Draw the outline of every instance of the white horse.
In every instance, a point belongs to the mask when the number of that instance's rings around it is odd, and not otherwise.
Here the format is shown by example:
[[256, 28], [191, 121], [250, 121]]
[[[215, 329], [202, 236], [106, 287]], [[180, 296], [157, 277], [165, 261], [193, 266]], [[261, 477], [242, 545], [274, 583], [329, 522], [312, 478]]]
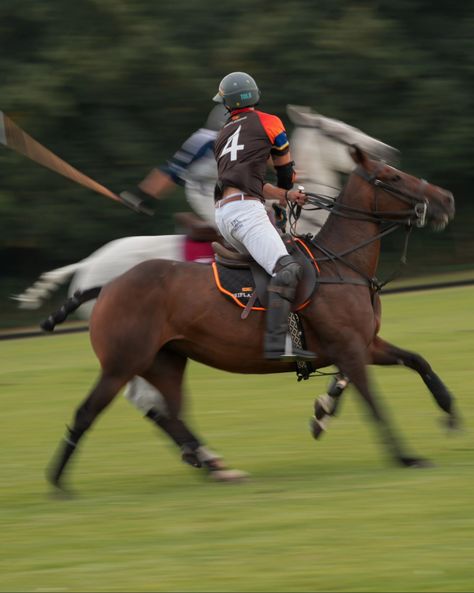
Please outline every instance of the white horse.
[[[398, 150], [341, 121], [326, 117], [312, 111], [310, 107], [287, 105], [287, 113], [294, 126], [290, 143], [292, 156], [296, 164], [298, 183], [302, 184], [306, 191], [335, 198], [343, 185], [343, 176], [348, 175], [355, 167], [347, 147], [353, 144], [357, 144], [373, 157], [384, 160], [394, 166], [398, 160]], [[329, 213], [326, 209], [317, 211], [303, 208], [296, 229], [299, 234], [316, 234], [324, 223]]]
[[[306, 191], [335, 197], [343, 184], [343, 175], [348, 175], [355, 166], [346, 147], [356, 143], [369, 154], [393, 164], [398, 160], [398, 151], [384, 143], [343, 122], [314, 113], [309, 107], [287, 105], [288, 115], [294, 126], [290, 141], [292, 155], [296, 163], [299, 183], [303, 185]], [[183, 261], [185, 248], [185, 234], [140, 236], [122, 238], [109, 242], [84, 259], [72, 264], [43, 273], [36, 282], [22, 293], [13, 297], [23, 309], [37, 309], [62, 285], [70, 280], [68, 294], [72, 295], [75, 291], [103, 285], [137, 264], [149, 259], [160, 258]], [[299, 234], [311, 233], [316, 234], [328, 215], [327, 211], [303, 210], [296, 229]], [[84, 304], [78, 311], [79, 318], [88, 319], [94, 302]], [[212, 183], [199, 186], [207, 189], [207, 195], [202, 195], [202, 201], [213, 204]], [[191, 185], [187, 193], [191, 203], [197, 206], [195, 187]], [[214, 173], [207, 165], [209, 177]], [[201, 263], [208, 263], [204, 257]]]
[[[349, 155], [348, 146], [356, 143], [372, 155], [392, 163], [397, 160], [398, 153], [395, 149], [349, 125], [313, 112], [310, 108], [290, 105], [286, 108], [294, 127], [290, 141], [292, 155], [296, 163], [298, 182], [302, 184], [306, 191], [335, 197], [343, 184], [342, 174], [348, 175], [355, 166]], [[108, 243], [81, 261], [43, 273], [35, 283], [21, 294], [14, 297], [19, 303], [20, 308], [31, 309], [39, 308], [60, 286], [70, 280], [68, 292], [70, 297], [76, 291], [103, 285], [137, 264], [150, 259], [159, 258], [183, 261], [185, 257], [186, 236], [182, 234], [154, 236], [140, 236], [121, 238]], [[136, 377], [127, 387], [125, 395], [132, 404], [166, 431], [160, 422], [165, 413], [160, 393], [143, 379]], [[204, 202], [198, 213], [208, 219], [213, 209], [212, 175], [217, 176], [217, 169], [211, 161], [196, 163], [196, 183], [186, 184], [188, 201], [196, 206], [196, 186], [207, 191], [199, 198]], [[327, 217], [327, 211], [304, 210], [295, 230], [300, 234], [317, 233]], [[212, 464], [217, 459], [216, 455], [201, 446], [199, 462]], [[86, 320], [91, 316], [94, 300], [77, 309], [79, 317]], [[215, 479], [235, 479], [239, 474], [213, 472]], [[153, 411], [159, 410], [160, 423]], [[202, 264], [211, 261], [203, 257]]]

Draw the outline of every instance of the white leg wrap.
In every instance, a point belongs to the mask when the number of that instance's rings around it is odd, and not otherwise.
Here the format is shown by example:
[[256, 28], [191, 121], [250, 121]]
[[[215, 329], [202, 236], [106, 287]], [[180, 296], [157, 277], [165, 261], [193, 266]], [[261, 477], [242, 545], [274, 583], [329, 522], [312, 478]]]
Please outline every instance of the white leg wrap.
[[324, 394], [320, 396], [319, 396], [317, 401], [318, 401], [319, 406], [320, 405], [327, 415], [331, 415], [333, 413], [335, 406], [335, 398], [331, 396], [328, 394]]
[[207, 461], [211, 461], [219, 459], [221, 459], [221, 456], [206, 447], [202, 446], [200, 446], [196, 451], [197, 456], [200, 462], [203, 463]]
[[315, 419], [315, 420], [319, 425], [323, 431], [326, 431], [330, 420], [330, 416], [328, 415], [326, 415], [320, 420]]
[[149, 412], [151, 408], [156, 408], [165, 416], [167, 412], [166, 404], [160, 392], [144, 379], [140, 377], [134, 377], [127, 385], [123, 396], [133, 405], [145, 415]]

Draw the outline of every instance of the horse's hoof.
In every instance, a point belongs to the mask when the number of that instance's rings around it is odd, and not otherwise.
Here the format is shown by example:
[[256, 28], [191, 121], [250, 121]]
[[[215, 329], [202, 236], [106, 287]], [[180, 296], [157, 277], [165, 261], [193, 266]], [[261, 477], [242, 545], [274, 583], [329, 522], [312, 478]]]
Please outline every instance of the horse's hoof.
[[49, 494], [49, 497], [55, 500], [71, 500], [76, 497], [75, 496], [74, 491], [73, 493], [70, 489], [60, 488], [56, 488], [52, 490], [51, 490]]
[[40, 324], [40, 327], [43, 331], [48, 332], [53, 332], [55, 328], [55, 322], [52, 316], [50, 316]]
[[451, 414], [447, 417], [441, 418], [441, 423], [443, 427], [447, 429], [449, 433], [462, 432], [462, 424], [459, 417], [455, 414]]
[[209, 478], [214, 481], [219, 482], [242, 482], [248, 480], [250, 476], [248, 473], [240, 470], [230, 469], [224, 469], [220, 470], [214, 470], [209, 472]]
[[428, 468], [435, 467], [433, 463], [426, 459], [413, 457], [400, 457], [399, 460], [400, 464], [405, 467], [418, 468]]
[[182, 461], [191, 466], [195, 468], [201, 468], [202, 464], [201, 463], [193, 451], [188, 453], [182, 453], [181, 457]]
[[327, 417], [321, 420], [317, 420], [317, 417], [312, 417], [309, 423], [310, 431], [314, 439], [318, 440], [326, 430], [325, 425], [327, 422]]
[[74, 497], [74, 493], [70, 488], [66, 488], [63, 483], [59, 480], [55, 480], [49, 477], [48, 476], [48, 481], [52, 488], [50, 491], [49, 495], [51, 498], [65, 500], [70, 499]]
[[204, 468], [211, 472], [225, 470], [229, 469], [221, 457], [216, 456], [205, 460], [202, 465]]

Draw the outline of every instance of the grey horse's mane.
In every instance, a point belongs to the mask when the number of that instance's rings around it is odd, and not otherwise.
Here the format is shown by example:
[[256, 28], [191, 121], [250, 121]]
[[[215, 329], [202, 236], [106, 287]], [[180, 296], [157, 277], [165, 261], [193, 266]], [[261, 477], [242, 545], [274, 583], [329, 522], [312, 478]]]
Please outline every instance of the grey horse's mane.
[[388, 163], [394, 165], [399, 162], [399, 151], [395, 148], [379, 140], [370, 137], [360, 130], [342, 121], [324, 116], [313, 111], [311, 107], [294, 105], [287, 105], [287, 114], [293, 124], [298, 127], [314, 128], [319, 130], [322, 134], [339, 142], [349, 145], [356, 143], [373, 157], [382, 159]]

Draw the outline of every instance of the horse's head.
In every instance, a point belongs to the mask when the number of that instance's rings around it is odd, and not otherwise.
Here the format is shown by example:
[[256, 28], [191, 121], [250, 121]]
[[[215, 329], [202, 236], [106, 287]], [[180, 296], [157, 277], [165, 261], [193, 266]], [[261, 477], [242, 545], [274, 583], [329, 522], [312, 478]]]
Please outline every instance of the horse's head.
[[394, 220], [409, 223], [414, 223], [422, 228], [428, 221], [435, 230], [442, 230], [455, 215], [454, 198], [451, 192], [401, 171], [383, 162], [370, 159], [365, 152], [356, 145], [353, 145], [350, 150], [353, 161], [358, 165], [354, 172], [362, 179], [373, 187], [371, 209], [373, 214], [386, 220]]

